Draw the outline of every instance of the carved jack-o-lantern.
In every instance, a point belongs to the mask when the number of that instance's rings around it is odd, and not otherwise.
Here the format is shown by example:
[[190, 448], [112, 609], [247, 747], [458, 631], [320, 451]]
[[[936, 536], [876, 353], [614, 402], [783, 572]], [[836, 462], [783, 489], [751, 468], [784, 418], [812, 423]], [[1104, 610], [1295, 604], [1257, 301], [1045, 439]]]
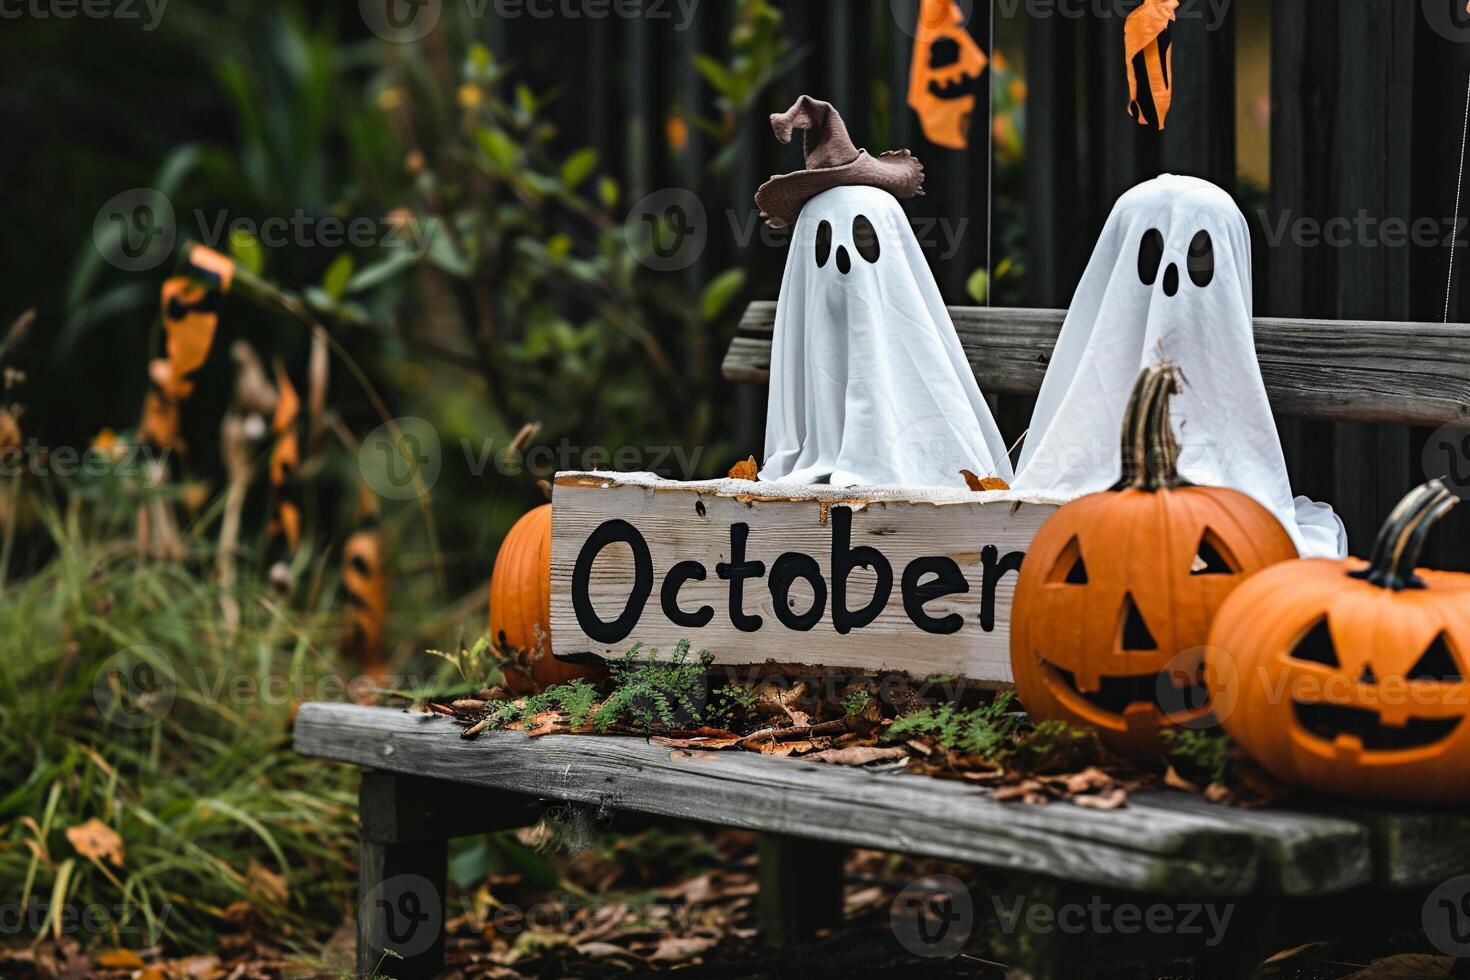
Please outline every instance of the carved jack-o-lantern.
[[918, 115], [926, 138], [938, 145], [959, 149], [967, 147], [969, 120], [977, 100], [972, 83], [986, 70], [989, 61], [966, 29], [964, 13], [953, 0], [921, 0], [911, 66], [908, 102]]
[[1235, 709], [1222, 719], [1227, 731], [1270, 772], [1285, 781], [1331, 793], [1401, 802], [1460, 804], [1470, 803], [1470, 700], [1470, 575], [1415, 569], [1426, 533], [1457, 501], [1438, 480], [1412, 491], [1387, 519], [1369, 561], [1308, 559], [1279, 565], [1247, 581], [1222, 608], [1210, 639], [1210, 662], [1240, 685]]
[[1145, 369], [1135, 386], [1123, 421], [1122, 478], [1112, 491], [1089, 495], [1063, 506], [1036, 534], [1022, 566], [1015, 591], [1011, 637], [1012, 668], [1020, 697], [1033, 718], [1092, 726], [1113, 749], [1141, 759], [1155, 758], [1162, 749], [1159, 731], [1173, 723], [1202, 721], [1211, 709], [1199, 683], [1204, 646], [1215, 611], [1245, 575], [1297, 556], [1290, 537], [1273, 514], [1245, 494], [1231, 489], [1190, 486], [1177, 471], [1178, 449], [1169, 419], [1168, 400], [1179, 391], [1180, 374], [1174, 365]]

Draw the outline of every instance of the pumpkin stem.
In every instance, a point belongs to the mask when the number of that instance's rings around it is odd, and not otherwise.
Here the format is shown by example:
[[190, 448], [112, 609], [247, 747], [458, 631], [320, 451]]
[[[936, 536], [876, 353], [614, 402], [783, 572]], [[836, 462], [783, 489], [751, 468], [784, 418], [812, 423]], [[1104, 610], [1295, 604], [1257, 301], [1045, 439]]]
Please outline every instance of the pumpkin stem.
[[1182, 371], [1173, 363], [1165, 362], [1143, 369], [1133, 387], [1123, 421], [1121, 442], [1122, 474], [1114, 490], [1133, 488], [1150, 492], [1190, 485], [1178, 473], [1179, 446], [1172, 427], [1169, 404], [1172, 397], [1182, 390]]
[[1351, 577], [1366, 580], [1377, 586], [1395, 591], [1423, 588], [1424, 584], [1415, 571], [1428, 533], [1458, 502], [1458, 498], [1446, 488], [1442, 481], [1436, 479], [1418, 487], [1405, 496], [1389, 515], [1378, 535], [1367, 568], [1349, 573]]

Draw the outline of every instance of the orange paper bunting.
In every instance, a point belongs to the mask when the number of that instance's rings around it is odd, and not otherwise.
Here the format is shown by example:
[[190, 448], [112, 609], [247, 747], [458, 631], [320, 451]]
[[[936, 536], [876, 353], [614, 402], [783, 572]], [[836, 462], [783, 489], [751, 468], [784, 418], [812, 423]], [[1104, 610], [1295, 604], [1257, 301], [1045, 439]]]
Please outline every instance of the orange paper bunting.
[[964, 13], [954, 0], [921, 0], [911, 66], [908, 103], [918, 115], [925, 137], [935, 144], [961, 150], [967, 146], [969, 121], [977, 99], [971, 84], [986, 70], [988, 59], [966, 30]]
[[[1180, 0], [1144, 0], [1143, 4], [1129, 14], [1124, 25], [1126, 61], [1128, 66], [1130, 95], [1129, 112], [1141, 126], [1156, 125], [1157, 129], [1163, 130], [1171, 106], [1173, 80], [1171, 30]], [[1140, 89], [1146, 84], [1152, 106], [1151, 114], [1140, 96]]]

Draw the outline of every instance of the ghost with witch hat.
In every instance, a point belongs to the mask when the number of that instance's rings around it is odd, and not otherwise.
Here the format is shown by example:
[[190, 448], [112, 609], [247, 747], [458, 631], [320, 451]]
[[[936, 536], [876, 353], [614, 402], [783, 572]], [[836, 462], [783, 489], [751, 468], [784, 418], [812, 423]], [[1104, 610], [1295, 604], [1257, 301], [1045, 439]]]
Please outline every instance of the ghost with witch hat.
[[1165, 175], [1133, 188], [1120, 198], [1103, 231], [1073, 299], [1040, 391], [1019, 463], [1015, 488], [1070, 497], [1106, 489], [1116, 481], [1120, 468], [1118, 434], [1131, 387], [1143, 367], [1167, 360], [1181, 366], [1187, 383], [1173, 405], [1182, 448], [1179, 470], [1186, 479], [1198, 484], [1231, 487], [1249, 494], [1278, 517], [1303, 556], [1341, 557], [1347, 550], [1343, 525], [1330, 506], [1292, 495], [1278, 436], [1258, 364], [1253, 339], [1251, 248], [1247, 222], [1228, 194], [1211, 183], [1194, 177]]
[[755, 195], [763, 217], [776, 227], [795, 224], [778, 303], [772, 351], [763, 481], [805, 484], [966, 488], [961, 470], [1011, 479], [1007, 450], [972, 373], [934, 279], [898, 199], [921, 194], [923, 167], [905, 149], [875, 157], [855, 147], [838, 112], [829, 104], [803, 95], [788, 112], [771, 116], [777, 138], [788, 143], [796, 130], [802, 130], [806, 169], [769, 179]]

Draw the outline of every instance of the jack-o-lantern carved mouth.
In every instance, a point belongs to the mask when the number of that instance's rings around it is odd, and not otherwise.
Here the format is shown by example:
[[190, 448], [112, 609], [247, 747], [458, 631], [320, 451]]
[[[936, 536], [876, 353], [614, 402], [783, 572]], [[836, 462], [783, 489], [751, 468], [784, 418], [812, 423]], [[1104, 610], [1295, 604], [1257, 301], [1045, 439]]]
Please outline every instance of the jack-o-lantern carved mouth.
[[974, 94], [974, 86], [975, 76], [963, 75], [945, 84], [936, 79], [929, 82], [928, 89], [929, 93], [939, 99], [946, 101], [956, 100]]
[[1357, 741], [1365, 751], [1401, 751], [1431, 746], [1448, 738], [1456, 730], [1463, 718], [1436, 719], [1410, 718], [1401, 726], [1386, 726], [1377, 712], [1369, 709], [1334, 704], [1293, 701], [1293, 709], [1297, 724], [1312, 736], [1333, 744], [1344, 735]]
[[1100, 677], [1097, 691], [1081, 691], [1074, 674], [1038, 656], [1038, 662], [1054, 690], [1059, 689], [1104, 712], [1123, 717], [1134, 704], [1142, 704], [1155, 708], [1162, 716], [1181, 712], [1193, 713], [1208, 708], [1208, 693], [1201, 682], [1185, 687], [1165, 683], [1162, 675], [1156, 672], [1144, 675]]

